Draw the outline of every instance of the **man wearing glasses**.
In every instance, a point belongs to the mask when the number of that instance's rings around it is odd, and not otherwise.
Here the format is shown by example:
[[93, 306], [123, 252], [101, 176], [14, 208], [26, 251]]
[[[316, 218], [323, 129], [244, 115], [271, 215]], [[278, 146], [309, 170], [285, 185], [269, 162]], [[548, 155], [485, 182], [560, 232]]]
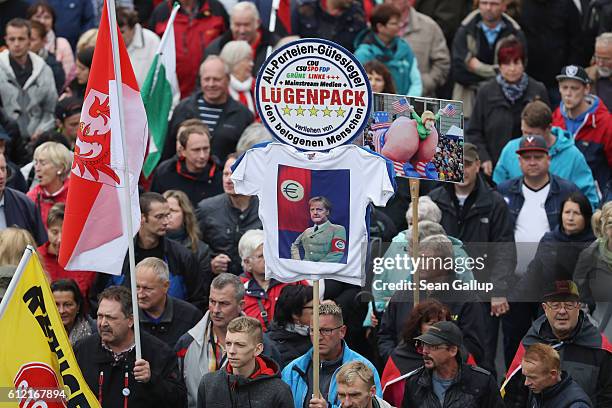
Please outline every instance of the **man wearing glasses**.
[[[342, 311], [334, 302], [328, 302], [320, 305], [319, 314], [320, 338], [319, 336], [320, 365], [319, 369], [321, 398], [315, 398], [313, 386], [313, 367], [312, 362], [313, 352], [312, 348], [305, 354], [289, 363], [282, 371], [282, 379], [290, 386], [294, 399], [295, 408], [328, 408], [328, 401], [334, 406], [339, 406], [341, 402], [337, 401], [337, 386], [335, 373], [342, 365], [351, 361], [361, 361], [374, 372], [374, 380], [376, 387], [376, 395], [382, 398], [382, 394], [379, 376], [373, 364], [361, 355], [351, 350], [343, 340], [347, 329], [343, 322]], [[313, 338], [312, 325], [310, 330], [311, 342]]]
[[449, 321], [440, 321], [431, 326], [428, 331], [415, 339], [422, 349], [424, 366], [410, 373], [406, 379], [405, 391], [402, 406], [406, 408], [418, 407], [439, 406], [443, 408], [504, 407], [495, 379], [488, 371], [479, 367], [464, 365], [461, 358], [460, 352], [463, 342], [463, 335], [458, 326]]
[[529, 391], [525, 384], [525, 378], [521, 373], [521, 362], [527, 348], [536, 343], [542, 343], [550, 345], [558, 351], [561, 359], [561, 369], [567, 372], [583, 389], [597, 407], [612, 406], [612, 346], [604, 335], [592, 323], [580, 308], [579, 293], [576, 284], [572, 281], [555, 281], [545, 293], [542, 305], [545, 314], [536, 319], [522, 341], [506, 376], [507, 380], [502, 389], [506, 406], [525, 406]]

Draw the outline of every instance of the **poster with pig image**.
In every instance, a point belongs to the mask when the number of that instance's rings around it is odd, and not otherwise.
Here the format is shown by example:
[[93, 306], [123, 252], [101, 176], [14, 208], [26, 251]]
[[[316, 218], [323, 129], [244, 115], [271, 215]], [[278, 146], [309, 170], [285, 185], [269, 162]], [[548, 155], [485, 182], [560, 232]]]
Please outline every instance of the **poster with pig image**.
[[398, 95], [373, 93], [373, 108], [363, 136], [363, 145], [391, 160], [394, 166], [396, 176], [455, 182], [461, 182], [463, 178], [463, 121], [462, 102], [427, 98], [416, 98]]

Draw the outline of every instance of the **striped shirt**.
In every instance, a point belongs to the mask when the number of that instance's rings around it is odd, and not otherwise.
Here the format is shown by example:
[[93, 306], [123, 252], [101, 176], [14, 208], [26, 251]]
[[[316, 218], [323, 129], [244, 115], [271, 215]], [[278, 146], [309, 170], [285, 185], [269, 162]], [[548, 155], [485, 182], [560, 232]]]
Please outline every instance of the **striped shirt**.
[[223, 111], [224, 105], [212, 105], [207, 103], [203, 98], [199, 98], [197, 102], [198, 111], [199, 117], [208, 127], [212, 135], [214, 135], [214, 131], [216, 126]]

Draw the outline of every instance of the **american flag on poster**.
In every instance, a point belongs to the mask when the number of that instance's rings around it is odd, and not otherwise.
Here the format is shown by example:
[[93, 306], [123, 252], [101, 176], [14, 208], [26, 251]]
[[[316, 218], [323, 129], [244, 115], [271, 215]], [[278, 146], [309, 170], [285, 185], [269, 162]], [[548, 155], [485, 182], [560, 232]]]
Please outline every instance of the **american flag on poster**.
[[400, 113], [405, 111], [409, 109], [410, 105], [405, 97], [400, 99], [392, 103], [392, 107], [395, 113]]
[[448, 103], [440, 112], [442, 115], [451, 117], [457, 114], [457, 111], [454, 105], [450, 103]]

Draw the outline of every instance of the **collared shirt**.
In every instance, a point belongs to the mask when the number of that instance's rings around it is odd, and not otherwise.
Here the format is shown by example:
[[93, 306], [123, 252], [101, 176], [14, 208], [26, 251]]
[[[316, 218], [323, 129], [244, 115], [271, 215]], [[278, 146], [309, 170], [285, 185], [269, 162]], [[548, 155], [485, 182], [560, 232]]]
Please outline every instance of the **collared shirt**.
[[482, 29], [485, 36], [490, 47], [491, 46], [495, 43], [495, 42], [499, 34], [504, 27], [505, 25], [503, 21], [500, 21], [495, 28], [490, 28], [485, 24], [481, 21], [478, 26]]
[[7, 228], [7, 224], [5, 212], [5, 197], [3, 193], [0, 199], [0, 231], [5, 229]]
[[25, 84], [30, 76], [32, 75], [33, 69], [33, 64], [31, 59], [29, 55], [27, 57], [26, 64], [22, 66], [22, 65], [17, 62], [13, 57], [9, 55], [9, 59], [10, 65], [14, 72], [16, 80], [22, 88]]

